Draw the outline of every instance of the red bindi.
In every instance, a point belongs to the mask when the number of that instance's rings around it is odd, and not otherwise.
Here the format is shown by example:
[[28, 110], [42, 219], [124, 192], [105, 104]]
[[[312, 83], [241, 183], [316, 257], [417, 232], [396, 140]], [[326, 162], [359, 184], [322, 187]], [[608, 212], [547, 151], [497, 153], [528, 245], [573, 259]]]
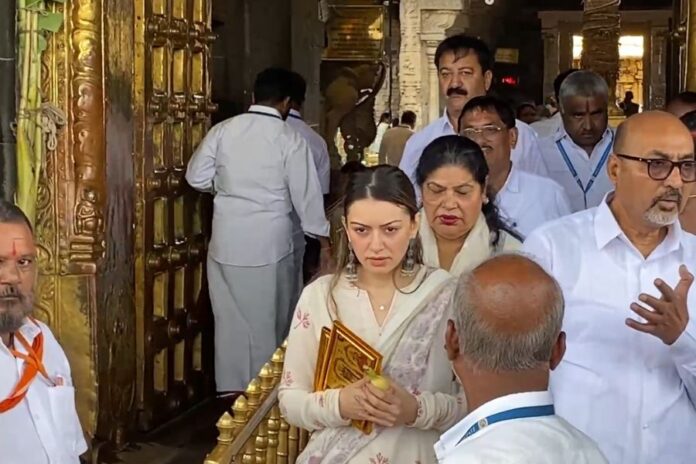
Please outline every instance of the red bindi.
[[12, 256], [15, 257], [17, 256], [16, 241], [17, 240], [13, 240], [12, 252]]

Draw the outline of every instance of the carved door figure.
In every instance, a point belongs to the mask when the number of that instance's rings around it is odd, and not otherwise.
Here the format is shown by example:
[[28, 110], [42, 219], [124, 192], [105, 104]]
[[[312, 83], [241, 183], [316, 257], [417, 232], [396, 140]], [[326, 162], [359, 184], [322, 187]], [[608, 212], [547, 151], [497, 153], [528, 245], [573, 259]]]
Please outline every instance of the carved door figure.
[[138, 368], [137, 385], [138, 425], [141, 430], [147, 430], [175, 416], [206, 396], [212, 386], [212, 333], [205, 277], [208, 198], [191, 190], [184, 179], [187, 162], [209, 127], [210, 113], [216, 109], [211, 102], [211, 87], [208, 69], [213, 35], [211, 31], [211, 0], [135, 0], [135, 88], [136, 144], [135, 162], [136, 184], [135, 265]]

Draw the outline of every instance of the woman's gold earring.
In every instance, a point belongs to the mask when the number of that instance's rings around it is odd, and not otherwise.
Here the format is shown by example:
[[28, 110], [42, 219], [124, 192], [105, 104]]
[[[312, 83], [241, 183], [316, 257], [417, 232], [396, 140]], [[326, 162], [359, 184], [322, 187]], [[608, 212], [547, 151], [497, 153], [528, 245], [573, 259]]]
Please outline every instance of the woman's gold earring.
[[347, 281], [353, 283], [358, 280], [357, 265], [357, 260], [353, 250], [350, 242], [348, 242], [348, 247], [349, 251], [348, 258], [348, 262], [345, 267], [344, 274], [345, 272], [345, 277]]
[[409, 277], [414, 275], [416, 271], [415, 252], [415, 239], [411, 239], [409, 243], [408, 249], [404, 261], [403, 260], [401, 271], [402, 275]]

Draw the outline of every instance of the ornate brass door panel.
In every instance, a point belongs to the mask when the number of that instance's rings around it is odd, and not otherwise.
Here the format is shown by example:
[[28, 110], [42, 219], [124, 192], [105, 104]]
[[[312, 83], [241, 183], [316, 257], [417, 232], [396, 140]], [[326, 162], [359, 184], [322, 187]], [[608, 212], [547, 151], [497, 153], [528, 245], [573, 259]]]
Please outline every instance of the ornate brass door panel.
[[136, 0], [136, 55], [135, 59], [136, 151], [136, 263], [135, 267], [138, 359], [137, 402], [140, 413], [138, 424], [141, 430], [147, 430], [173, 417], [204, 397], [212, 385], [210, 319], [205, 277], [207, 198], [187, 187], [184, 177], [187, 161], [209, 127], [209, 114], [215, 109], [210, 100], [211, 89], [208, 66], [213, 35], [211, 31], [211, 0]]

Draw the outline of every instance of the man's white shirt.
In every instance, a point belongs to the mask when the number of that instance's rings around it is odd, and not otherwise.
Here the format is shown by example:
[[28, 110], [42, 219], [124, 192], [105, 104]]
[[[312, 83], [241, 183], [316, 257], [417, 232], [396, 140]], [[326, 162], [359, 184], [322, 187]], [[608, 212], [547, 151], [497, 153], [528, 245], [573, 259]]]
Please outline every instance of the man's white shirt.
[[[63, 385], [54, 386], [38, 372], [31, 384], [24, 399], [13, 408], [0, 414], [0, 463], [5, 464], [79, 464], [79, 455], [85, 452], [87, 448], [75, 407], [75, 391], [73, 387], [69, 363], [62, 349], [47, 326], [39, 321], [38, 326], [29, 320], [19, 329], [30, 345], [39, 333], [43, 332], [43, 363], [52, 382], [61, 377]], [[7, 398], [15, 388], [24, 370], [24, 360], [14, 357], [5, 345], [0, 343], [0, 400]], [[24, 347], [16, 342], [14, 350], [26, 354]]]
[[571, 213], [569, 201], [565, 192], [558, 184], [550, 179], [529, 173], [516, 168], [514, 164], [502, 189], [496, 196], [496, 202], [502, 215], [512, 227], [522, 235], [526, 236], [539, 226], [545, 223]]
[[690, 320], [685, 331], [673, 345], [667, 346], [657, 338], [631, 329], [624, 323], [627, 318], [638, 318], [629, 308], [641, 293], [661, 297], [653, 282], [659, 277], [673, 288], [679, 280], [678, 266], [685, 264], [694, 271], [696, 260], [696, 236], [683, 232], [678, 222], [671, 226], [664, 241], [646, 258], [631, 244], [619, 226], [605, 200], [599, 206], [549, 223], [535, 230], [524, 243], [523, 250], [531, 255], [558, 280], [565, 297], [564, 331], [567, 335], [567, 351], [559, 367], [552, 373], [551, 382], [557, 413], [594, 439], [612, 464], [676, 464], [696, 462], [696, 319], [696, 291], [692, 288], [688, 297]]
[[323, 198], [310, 147], [300, 133], [285, 122], [276, 109], [252, 104], [248, 112], [219, 123], [210, 130], [190, 160], [185, 178], [193, 188], [203, 191], [214, 191], [214, 215], [209, 254], [218, 263], [237, 266], [262, 266], [276, 263], [294, 251], [294, 234], [296, 227], [292, 215], [296, 213], [305, 234], [326, 237], [329, 232], [329, 225], [324, 213]]
[[563, 126], [562, 116], [560, 111], [557, 111], [554, 115], [547, 119], [542, 120], [534, 122], [530, 126], [537, 134], [539, 138], [543, 138], [547, 137], [552, 136], [556, 133], [559, 128]]
[[599, 205], [607, 192], [613, 189], [606, 170], [607, 161], [612, 149], [614, 137], [614, 131], [608, 127], [589, 157], [586, 151], [574, 143], [562, 124], [555, 134], [550, 137], [539, 139], [540, 159], [543, 169], [535, 174], [548, 177], [563, 187], [570, 201], [572, 211], [576, 212]]
[[[494, 415], [519, 408], [535, 408], [553, 405], [553, 398], [548, 391], [513, 394], [501, 397], [482, 405], [441, 436], [440, 440], [434, 445], [438, 464], [607, 464], [606, 460], [593, 441], [557, 415], [511, 419], [487, 425], [487, 419]], [[465, 438], [468, 431], [479, 424], [484, 425], [477, 432]]]
[[305, 122], [300, 112], [293, 109], [291, 109], [287, 121], [289, 125], [297, 130], [305, 139], [309, 145], [313, 158], [321, 187], [322, 194], [327, 195], [330, 190], [330, 159], [327, 144], [323, 138]]
[[[406, 144], [399, 168], [407, 174], [416, 188], [416, 192], [420, 194], [415, 175], [417, 166], [424, 149], [434, 140], [445, 135], [455, 135], [456, 133], [445, 111], [443, 116], [414, 134]], [[517, 120], [516, 125], [519, 134], [516, 147], [512, 150], [511, 159], [519, 169], [545, 176], [545, 168], [540, 159], [536, 133], [524, 122]]]

